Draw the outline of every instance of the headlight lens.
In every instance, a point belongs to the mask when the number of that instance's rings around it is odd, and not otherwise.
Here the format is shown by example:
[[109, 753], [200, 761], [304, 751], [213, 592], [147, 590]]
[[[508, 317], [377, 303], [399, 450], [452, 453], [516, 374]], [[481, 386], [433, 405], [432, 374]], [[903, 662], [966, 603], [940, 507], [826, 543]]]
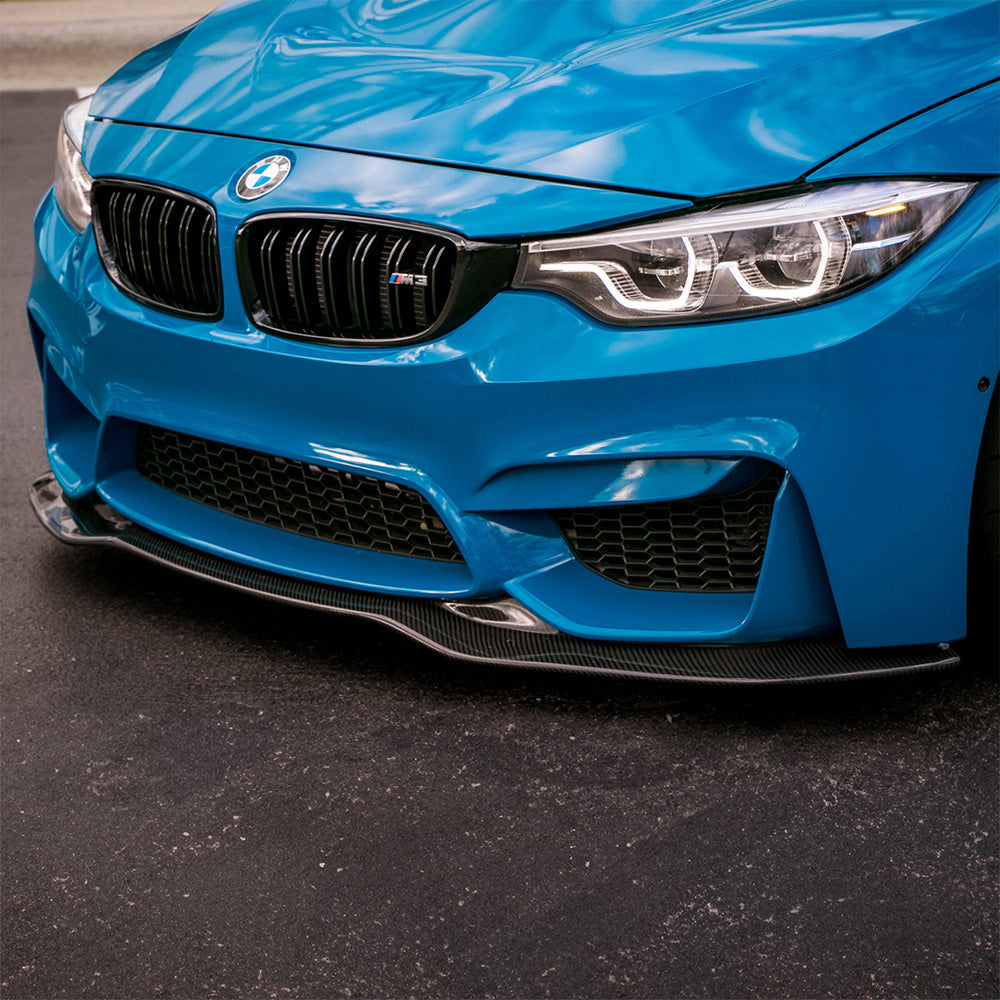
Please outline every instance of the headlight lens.
[[959, 207], [976, 184], [959, 182], [881, 181], [831, 187], [784, 199], [723, 207], [604, 233], [531, 242], [522, 246], [513, 286], [548, 290], [569, 298], [591, 314], [613, 324], [647, 326], [771, 312], [814, 304], [854, 291], [886, 274], [922, 245]]
[[91, 96], [69, 106], [63, 116], [58, 138], [54, 189], [57, 201], [66, 218], [77, 231], [82, 232], [91, 219], [90, 193], [92, 180], [82, 163], [81, 155], [83, 128], [89, 113]]

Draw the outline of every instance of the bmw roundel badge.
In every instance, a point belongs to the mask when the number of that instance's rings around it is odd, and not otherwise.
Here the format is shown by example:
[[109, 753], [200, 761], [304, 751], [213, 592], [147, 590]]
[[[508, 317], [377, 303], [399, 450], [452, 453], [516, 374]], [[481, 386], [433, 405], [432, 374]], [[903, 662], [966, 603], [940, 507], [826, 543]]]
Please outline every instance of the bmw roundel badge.
[[292, 164], [289, 158], [278, 153], [258, 161], [248, 168], [240, 177], [236, 185], [236, 195], [245, 200], [251, 200], [261, 197], [277, 187], [284, 181], [291, 169]]

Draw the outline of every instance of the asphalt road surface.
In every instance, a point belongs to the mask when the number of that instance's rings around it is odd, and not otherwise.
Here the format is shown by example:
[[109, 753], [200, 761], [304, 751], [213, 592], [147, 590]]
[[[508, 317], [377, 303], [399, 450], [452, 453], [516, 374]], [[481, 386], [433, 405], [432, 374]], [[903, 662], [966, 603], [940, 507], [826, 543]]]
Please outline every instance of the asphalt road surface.
[[2, 96], [2, 337], [3, 997], [105, 997], [997, 997], [998, 681], [992, 665], [887, 681], [751, 691], [610, 680], [463, 665], [428, 652], [380, 626], [284, 607], [201, 584], [120, 553], [62, 547], [35, 524], [27, 503], [27, 483], [45, 468], [40, 392], [22, 311], [31, 269], [31, 213], [50, 180], [57, 117], [71, 94], [15, 93]]

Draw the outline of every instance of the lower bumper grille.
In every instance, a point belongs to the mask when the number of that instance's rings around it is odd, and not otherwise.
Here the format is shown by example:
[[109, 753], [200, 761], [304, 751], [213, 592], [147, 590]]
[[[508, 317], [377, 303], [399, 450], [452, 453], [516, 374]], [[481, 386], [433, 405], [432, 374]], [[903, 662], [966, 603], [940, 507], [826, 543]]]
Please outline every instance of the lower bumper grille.
[[452, 562], [464, 561], [452, 537], [427, 500], [416, 491], [393, 482], [286, 459], [151, 426], [141, 426], [137, 438], [136, 467], [151, 482], [191, 500], [256, 523], [337, 544], [405, 556]]
[[592, 570], [618, 584], [637, 589], [697, 592], [750, 592], [756, 588], [766, 546], [774, 503], [785, 473], [775, 466], [752, 486], [735, 493], [655, 503], [571, 509], [552, 512], [555, 521], [577, 559]]

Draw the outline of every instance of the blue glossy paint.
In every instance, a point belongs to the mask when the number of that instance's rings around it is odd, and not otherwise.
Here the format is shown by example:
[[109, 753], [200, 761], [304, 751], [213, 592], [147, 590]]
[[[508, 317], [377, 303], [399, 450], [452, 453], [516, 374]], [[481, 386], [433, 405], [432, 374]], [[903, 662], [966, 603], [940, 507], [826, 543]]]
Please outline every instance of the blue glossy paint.
[[[440, 166], [321, 150], [295, 149], [259, 141], [174, 133], [164, 130], [95, 122], [87, 125], [84, 150], [91, 172], [154, 179], [211, 199], [224, 216], [220, 224], [235, 226], [254, 214], [299, 208], [413, 219], [434, 219], [437, 226], [455, 230], [471, 237], [512, 238], [535, 234], [541, 225], [545, 232], [575, 231], [677, 210], [690, 205], [690, 201], [559, 184], [539, 179], [512, 177]], [[275, 152], [289, 155], [295, 164], [284, 184], [250, 205], [235, 195], [236, 180], [256, 159]]]
[[[539, 465], [507, 469], [484, 484], [477, 492], [472, 501], [477, 511], [504, 510], [528, 506], [543, 510], [570, 507], [586, 495], [588, 504], [601, 505], [644, 502], [667, 497], [674, 499], [727, 491], [719, 486], [732, 478], [742, 463], [738, 461], [701, 458], [664, 460], [646, 459], [562, 462], [559, 466]], [[764, 467], [748, 480], [751, 484], [764, 473]]]
[[[28, 309], [45, 380], [49, 456], [59, 482], [74, 497], [94, 491], [152, 530], [236, 560], [306, 578], [417, 596], [513, 594], [547, 621], [575, 634], [650, 641], [757, 641], [842, 631], [851, 646], [944, 642], [964, 635], [968, 502], [988, 398], [975, 384], [1000, 372], [997, 246], [996, 88], [982, 87], [863, 141], [874, 132], [994, 76], [995, 46], [983, 45], [996, 5], [809, 3], [695, 5], [680, 12], [644, 3], [541, 5], [537, 34], [525, 33], [507, 5], [381, 5], [385, 17], [369, 18], [370, 4], [234, 4], [128, 65], [94, 103], [105, 115], [182, 126], [164, 129], [104, 120], [87, 125], [83, 159], [94, 176], [124, 176], [177, 188], [211, 201], [217, 210], [225, 308], [220, 322], [199, 324], [143, 306], [110, 284], [89, 230], [77, 237], [48, 195], [36, 218], [37, 262]], [[606, 327], [555, 295], [506, 289], [463, 325], [438, 339], [398, 348], [335, 347], [274, 337], [254, 328], [244, 312], [233, 261], [236, 229], [261, 212], [329, 211], [424, 223], [482, 239], [587, 230], [688, 208], [687, 198], [596, 188], [594, 182], [703, 196], [792, 181], [816, 168], [815, 178], [929, 174], [985, 177], [957, 215], [916, 255], [876, 284], [824, 306], [750, 319], [646, 329]], [[426, 495], [457, 540], [468, 566], [432, 563], [347, 549], [250, 524], [169, 495], [134, 473], [135, 424], [148, 423], [411, 485]], [[758, 590], [753, 595], [645, 593], [611, 584], [574, 561], [546, 508], [670, 499], [710, 492], [764, 460], [786, 470]], [[252, 204], [235, 197], [235, 182], [250, 165], [278, 152], [295, 163], [283, 185]]]
[[868, 139], [811, 173], [807, 179], [815, 182], [852, 176], [865, 177], [946, 174], [975, 175], [995, 175], [1000, 168], [1000, 83], [993, 83], [956, 98]]
[[1000, 75], [996, 6], [964, 0], [895, 6], [874, 0], [786, 0], [688, 4], [561, 2], [459, 0], [422, 4], [300, 1], [227, 4], [177, 39], [129, 63], [98, 92], [93, 113], [113, 119], [467, 165], [703, 197], [790, 181], [860, 139], [942, 100]]

